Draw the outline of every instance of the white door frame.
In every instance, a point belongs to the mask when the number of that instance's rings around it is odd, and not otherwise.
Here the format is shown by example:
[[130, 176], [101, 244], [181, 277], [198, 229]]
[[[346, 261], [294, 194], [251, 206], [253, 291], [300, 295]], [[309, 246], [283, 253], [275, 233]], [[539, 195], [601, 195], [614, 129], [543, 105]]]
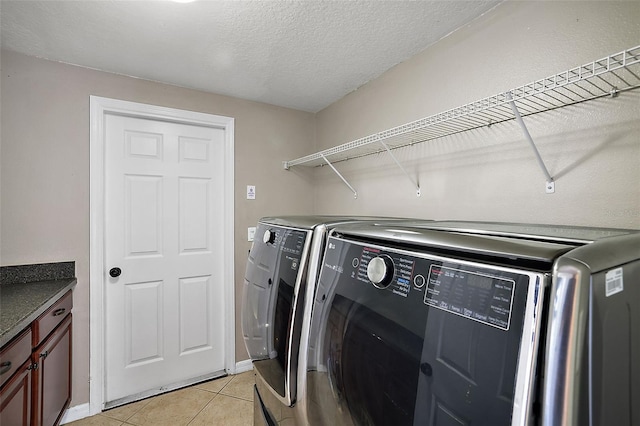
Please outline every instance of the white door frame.
[[223, 258], [225, 328], [224, 332], [225, 352], [225, 368], [228, 373], [235, 373], [236, 366], [235, 359], [234, 243], [234, 119], [227, 117], [131, 102], [94, 96], [90, 96], [90, 398], [89, 407], [91, 415], [101, 412], [104, 407], [104, 379], [105, 369], [104, 358], [105, 320], [104, 316], [105, 268], [104, 256], [105, 252], [105, 114], [113, 114], [225, 129], [224, 154], [224, 232], [223, 239], [225, 249], [222, 254]]

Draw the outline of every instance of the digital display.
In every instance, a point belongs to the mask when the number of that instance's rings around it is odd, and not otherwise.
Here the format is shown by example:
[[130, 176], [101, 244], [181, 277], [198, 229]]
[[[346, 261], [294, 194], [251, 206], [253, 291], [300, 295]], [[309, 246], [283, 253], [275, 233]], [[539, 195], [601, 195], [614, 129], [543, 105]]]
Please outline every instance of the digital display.
[[294, 288], [296, 280], [298, 268], [301, 260], [301, 255], [306, 237], [305, 232], [297, 230], [278, 230], [276, 241], [280, 246], [281, 255], [280, 256], [280, 268], [278, 269], [280, 276], [280, 282]]
[[485, 273], [454, 268], [432, 264], [430, 268], [424, 300], [425, 304], [505, 330], [509, 329], [515, 282], [511, 279], [503, 278]]
[[467, 284], [471, 286], [486, 290], [491, 290], [492, 288], [493, 279], [488, 277], [475, 274], [470, 274], [467, 279]]

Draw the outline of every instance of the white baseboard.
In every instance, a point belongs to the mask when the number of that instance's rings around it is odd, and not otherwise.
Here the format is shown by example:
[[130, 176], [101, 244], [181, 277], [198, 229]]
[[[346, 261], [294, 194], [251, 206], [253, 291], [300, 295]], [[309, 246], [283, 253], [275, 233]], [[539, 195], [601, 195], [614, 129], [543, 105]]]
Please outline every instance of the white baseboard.
[[68, 423], [88, 417], [91, 415], [90, 410], [90, 404], [86, 403], [72, 407], [69, 407], [63, 416], [61, 420], [60, 424], [64, 424]]
[[236, 363], [235, 372], [234, 374], [239, 374], [244, 372], [253, 370], [253, 366], [250, 358]]

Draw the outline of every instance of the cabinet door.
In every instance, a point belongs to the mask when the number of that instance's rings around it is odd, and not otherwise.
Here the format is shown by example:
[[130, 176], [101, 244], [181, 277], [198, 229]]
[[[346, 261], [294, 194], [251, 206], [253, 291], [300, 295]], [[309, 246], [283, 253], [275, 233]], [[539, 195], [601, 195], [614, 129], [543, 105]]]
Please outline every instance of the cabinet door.
[[31, 360], [27, 360], [24, 364], [20, 366], [12, 378], [2, 388], [0, 392], [0, 425], [23, 426], [31, 426], [31, 372], [29, 368], [31, 364]]
[[71, 374], [72, 368], [71, 350], [72, 346], [71, 331], [72, 317], [70, 313], [65, 320], [58, 326], [34, 352], [34, 362], [39, 363], [34, 375], [34, 407], [33, 426], [52, 426], [58, 424], [71, 399]]

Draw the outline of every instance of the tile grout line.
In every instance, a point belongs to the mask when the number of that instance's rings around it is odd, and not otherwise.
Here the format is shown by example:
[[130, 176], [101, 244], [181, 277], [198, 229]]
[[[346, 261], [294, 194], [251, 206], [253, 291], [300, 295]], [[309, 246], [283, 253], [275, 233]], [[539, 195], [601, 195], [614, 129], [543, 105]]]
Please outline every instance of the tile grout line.
[[219, 392], [216, 392], [208, 391], [214, 394], [213, 398], [203, 406], [201, 410], [200, 410], [188, 421], [187, 426], [191, 424], [198, 416], [199, 415], [205, 410], [208, 405], [212, 403], [219, 394]]
[[[216, 392], [208, 391], [215, 394], [213, 398], [187, 423], [187, 426], [193, 423], [193, 422], [206, 408], [210, 404], [219, 396], [227, 397], [239, 400], [246, 402], [252, 402], [254, 401], [240, 397], [232, 395], [228, 395], [221, 392], [234, 381], [237, 376], [233, 376], [220, 390], [221, 391]], [[204, 388], [200, 390], [205, 390]]]
[[[132, 423], [128, 423], [130, 419], [134, 417], [138, 413], [146, 407], [151, 401], [164, 395], [167, 393], [164, 393], [140, 400], [132, 402], [131, 404], [136, 404], [147, 401], [142, 405], [130, 415], [123, 420], [114, 417], [110, 417], [107, 413], [112, 410], [106, 410], [99, 413], [97, 415], [108, 418], [112, 420], [120, 421], [124, 424], [136, 426], [136, 425]], [[112, 408], [116, 410], [119, 408], [124, 407], [129, 404], [126, 404], [119, 407]]]
[[251, 399], [247, 399], [240, 396], [229, 395], [221, 394], [222, 396], [226, 396], [230, 398], [236, 399], [240, 399], [238, 400], [248, 402], [253, 402], [253, 400]]
[[252, 399], [248, 399], [238, 396], [223, 394], [219, 394], [222, 396], [224, 396], [232, 398], [237, 399], [248, 402], [253, 402], [253, 400]]

